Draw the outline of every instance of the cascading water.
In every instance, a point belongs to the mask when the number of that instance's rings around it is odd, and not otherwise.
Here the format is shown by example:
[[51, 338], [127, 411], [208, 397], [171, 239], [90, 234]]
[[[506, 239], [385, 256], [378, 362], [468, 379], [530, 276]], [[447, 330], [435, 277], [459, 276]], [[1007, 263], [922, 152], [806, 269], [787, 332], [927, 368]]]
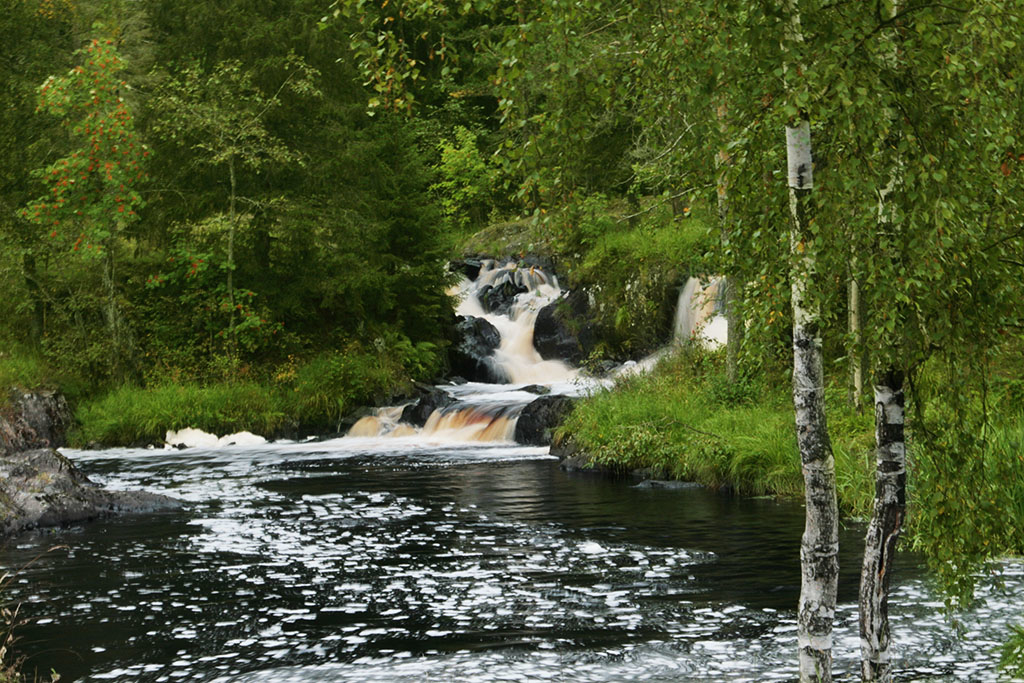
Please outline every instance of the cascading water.
[[538, 395], [521, 389], [527, 386], [542, 386], [550, 393], [558, 395], [576, 395], [597, 384], [596, 380], [581, 377], [578, 370], [560, 360], [544, 360], [533, 345], [534, 326], [540, 310], [563, 295], [556, 277], [535, 266], [521, 266], [515, 263], [498, 264], [490, 259], [483, 262], [475, 280], [464, 279], [450, 293], [459, 299], [457, 315], [483, 319], [497, 330], [501, 341], [487, 361], [496, 376], [505, 378], [506, 384], [471, 382], [460, 385], [443, 385], [437, 388], [457, 398], [455, 403], [434, 410], [421, 429], [401, 422], [402, 406], [377, 409], [376, 414], [360, 419], [348, 432], [349, 437], [378, 438], [414, 438], [431, 442], [513, 442], [517, 422], [522, 411]]
[[725, 345], [727, 338], [727, 324], [721, 304], [721, 295], [722, 277], [714, 277], [705, 283], [697, 278], [691, 277], [680, 291], [673, 330], [673, 341], [678, 344], [690, 340], [695, 340], [705, 347], [713, 349]]
[[[581, 376], [578, 370], [560, 360], [544, 360], [534, 346], [534, 327], [539, 311], [563, 295], [556, 278], [537, 267], [486, 260], [474, 280], [464, 279], [450, 293], [459, 299], [457, 315], [482, 319], [494, 327], [500, 336], [500, 343], [487, 361], [494, 375], [505, 378], [506, 386], [471, 382], [457, 389], [449, 384], [438, 388], [456, 396], [458, 403], [435, 410], [421, 429], [400, 422], [402, 407], [380, 408], [375, 415], [362, 418], [347, 434], [351, 437], [425, 438], [434, 442], [455, 441], [513, 441], [517, 421], [522, 411], [537, 396], [517, 389], [515, 385], [542, 385], [559, 395], [575, 395], [605, 383]], [[648, 371], [677, 344], [692, 341], [713, 349], [726, 344], [727, 327], [720, 300], [721, 278], [712, 278], [706, 282], [690, 277], [681, 290], [677, 304], [672, 343], [637, 363], [627, 363], [616, 375], [621, 376]]]

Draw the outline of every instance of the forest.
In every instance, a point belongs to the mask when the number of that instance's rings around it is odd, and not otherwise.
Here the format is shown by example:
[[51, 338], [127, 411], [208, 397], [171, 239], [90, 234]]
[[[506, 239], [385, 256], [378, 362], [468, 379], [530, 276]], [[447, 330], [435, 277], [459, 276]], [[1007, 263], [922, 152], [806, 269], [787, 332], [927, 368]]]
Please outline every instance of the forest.
[[[272, 437], [335, 432], [360, 407], [387, 405], [449, 375], [456, 326], [453, 260], [486, 257], [550, 266], [568, 289], [590, 294], [593, 342], [576, 362], [594, 374], [648, 354], [668, 342], [676, 294], [687, 278], [720, 275], [729, 342], [720, 352], [687, 346], [655, 370], [579, 402], [557, 437], [614, 470], [655, 467], [668, 476], [755, 495], [803, 496], [825, 535], [803, 540], [825, 606], [801, 603], [810, 639], [832, 633], [811, 614], [827, 607], [840, 514], [868, 521], [880, 584], [877, 652], [865, 650], [864, 680], [888, 680], [885, 597], [896, 539], [923, 554], [950, 608], [970, 606], [978, 578], [999, 558], [1024, 553], [1024, 277], [1024, 54], [1022, 1], [741, 2], [421, 0], [7, 0], [0, 16], [0, 130], [0, 387], [61, 389], [74, 408], [73, 446], [146, 446], [171, 429], [196, 427], [220, 434], [246, 429]], [[801, 679], [830, 678], [831, 655], [801, 645]], [[1005, 646], [1007, 666], [1024, 672], [1024, 631]]]

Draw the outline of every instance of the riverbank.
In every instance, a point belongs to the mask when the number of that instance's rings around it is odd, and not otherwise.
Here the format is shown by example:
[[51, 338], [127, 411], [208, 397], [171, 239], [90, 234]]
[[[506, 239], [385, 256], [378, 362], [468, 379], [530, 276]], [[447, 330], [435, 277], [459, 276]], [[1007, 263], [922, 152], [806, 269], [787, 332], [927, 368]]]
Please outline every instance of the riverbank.
[[[767, 495], [799, 500], [804, 491], [795, 439], [789, 378], [783, 374], [762, 373], [731, 384], [726, 381], [723, 355], [684, 346], [661, 361], [651, 373], [631, 377], [578, 402], [556, 437], [560, 443], [571, 442], [577, 461], [621, 473], [644, 468], [661, 477], [690, 481], [751, 496]], [[976, 543], [990, 554], [1024, 556], [1024, 418], [1014, 403], [991, 408], [1000, 411], [984, 441], [979, 443], [969, 471], [960, 472], [974, 489], [942, 492], [950, 473], [943, 471], [942, 436], [915, 434], [913, 423], [909, 434], [910, 464], [908, 534], [909, 546], [935, 541], [927, 536], [943, 532], [942, 516], [959, 504], [977, 511], [971, 521], [977, 533]], [[850, 406], [844, 387], [826, 387], [828, 423], [836, 465], [838, 499], [844, 515], [865, 519], [870, 513], [874, 489], [874, 417], [869, 405], [860, 411]]]
[[[732, 385], [726, 379], [723, 355], [683, 345], [663, 359], [652, 372], [628, 377], [609, 390], [601, 391], [579, 402], [561, 429], [559, 438], [572, 441], [585, 460], [597, 467], [623, 472], [640, 469], [650, 470], [658, 477], [696, 482], [712, 488], [730, 490], [742, 495], [796, 498], [803, 496], [803, 483], [795, 437], [789, 379], [783, 375], [764, 374], [745, 378]], [[836, 465], [840, 506], [846, 514], [861, 518], [869, 513], [873, 494], [874, 458], [873, 415], [852, 409], [839, 391], [827, 391], [829, 425]]]

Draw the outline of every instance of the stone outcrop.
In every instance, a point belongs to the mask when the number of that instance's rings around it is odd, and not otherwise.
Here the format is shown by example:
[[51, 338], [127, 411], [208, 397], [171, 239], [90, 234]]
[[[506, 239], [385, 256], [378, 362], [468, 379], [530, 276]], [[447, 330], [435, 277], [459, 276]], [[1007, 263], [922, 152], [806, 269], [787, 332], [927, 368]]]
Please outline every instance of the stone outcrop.
[[500, 344], [500, 334], [496, 328], [484, 318], [469, 316], [459, 316], [455, 326], [456, 343], [449, 350], [449, 362], [452, 373], [471, 381], [504, 383], [507, 379], [497, 369], [491, 359], [492, 353]]
[[65, 444], [65, 434], [72, 421], [71, 413], [63, 396], [56, 392], [13, 393], [9, 405], [0, 411], [0, 539], [34, 528], [70, 524], [118, 513], [148, 512], [178, 507], [181, 503], [165, 496], [136, 491], [112, 492], [98, 488], [66, 458], [53, 449]]
[[493, 285], [489, 285], [482, 288], [479, 293], [478, 298], [486, 311], [498, 315], [509, 315], [515, 299], [518, 295], [529, 291], [527, 287], [516, 283], [510, 276], [506, 276]]
[[432, 413], [436, 410], [447, 406], [455, 402], [455, 398], [443, 390], [435, 387], [430, 387], [429, 390], [424, 391], [420, 397], [403, 409], [400, 421], [419, 427], [423, 427]]
[[563, 360], [579, 365], [590, 355], [596, 343], [592, 325], [588, 319], [590, 307], [587, 294], [582, 291], [574, 291], [542, 308], [538, 313], [534, 329], [534, 346], [543, 358]]
[[72, 415], [64, 396], [57, 392], [45, 391], [30, 393], [11, 391], [9, 406], [0, 410], [0, 456], [25, 450], [40, 448], [55, 448], [65, 445], [65, 434], [72, 421]]
[[98, 488], [66, 458], [52, 449], [33, 449], [0, 457], [0, 538], [14, 535], [33, 528], [71, 524], [119, 513], [137, 513], [171, 509], [181, 506], [177, 500], [161, 495], [136, 491], [114, 492]]
[[573, 401], [570, 397], [555, 395], [557, 396], [544, 396], [533, 401], [524, 408], [517, 422], [514, 437], [515, 441], [522, 444], [535, 445], [549, 445], [552, 441], [552, 433], [561, 423], [572, 409]]

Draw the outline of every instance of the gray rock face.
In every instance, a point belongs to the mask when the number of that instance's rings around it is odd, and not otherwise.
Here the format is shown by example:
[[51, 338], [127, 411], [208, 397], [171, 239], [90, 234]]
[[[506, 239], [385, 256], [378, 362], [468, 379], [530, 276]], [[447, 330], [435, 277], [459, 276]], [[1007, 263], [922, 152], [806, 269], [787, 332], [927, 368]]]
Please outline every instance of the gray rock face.
[[0, 538], [14, 535], [32, 528], [70, 524], [119, 513], [139, 513], [180, 508], [180, 502], [165, 496], [138, 491], [114, 492], [98, 488], [66, 458], [52, 449], [34, 449], [0, 457]]
[[500, 344], [500, 333], [491, 323], [482, 318], [471, 316], [460, 316], [455, 326], [456, 342], [450, 349], [449, 362], [452, 373], [471, 381], [504, 383], [508, 380], [496, 368], [491, 359], [492, 353]]
[[575, 291], [547, 305], [538, 312], [534, 330], [534, 346], [544, 359], [566, 360], [577, 365], [587, 358], [593, 350], [596, 340], [588, 318], [589, 302], [587, 295], [581, 291]]
[[523, 409], [517, 422], [514, 437], [515, 441], [523, 444], [544, 446], [551, 444], [553, 431], [564, 419], [573, 408], [573, 400], [568, 396], [544, 396], [531, 402]]
[[454, 398], [442, 389], [433, 388], [421, 396], [413, 403], [404, 408], [401, 417], [401, 421], [418, 427], [423, 427], [432, 413], [436, 410], [447, 406], [455, 402]]
[[65, 445], [65, 434], [72, 421], [72, 414], [63, 395], [56, 392], [44, 392], [30, 393], [12, 392], [11, 406], [0, 412], [0, 455], [8, 454], [30, 449], [59, 447]]

